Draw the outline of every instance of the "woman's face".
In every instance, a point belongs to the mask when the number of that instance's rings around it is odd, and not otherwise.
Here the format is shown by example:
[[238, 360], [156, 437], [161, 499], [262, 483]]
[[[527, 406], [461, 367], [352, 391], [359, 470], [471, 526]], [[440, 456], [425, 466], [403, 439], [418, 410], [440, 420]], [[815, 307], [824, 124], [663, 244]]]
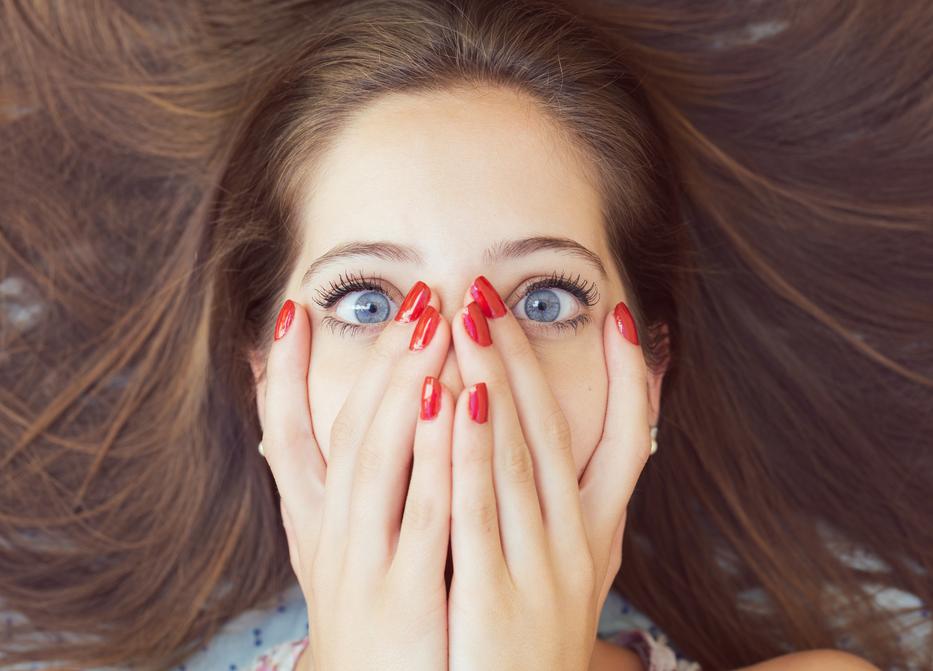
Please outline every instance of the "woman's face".
[[[570, 149], [526, 98], [500, 88], [414, 95], [395, 94], [370, 105], [345, 128], [316, 171], [300, 213], [304, 236], [300, 259], [289, 280], [286, 294], [308, 308], [312, 324], [309, 390], [313, 425], [324, 459], [328, 460], [330, 428], [357, 377], [367, 374], [364, 355], [416, 280], [425, 281], [439, 300], [439, 310], [448, 321], [470, 300], [469, 287], [476, 275], [486, 275], [525, 329], [546, 377], [570, 425], [578, 479], [598, 442], [605, 414], [608, 382], [603, 352], [602, 322], [618, 300], [627, 298], [604, 241], [599, 195]], [[314, 301], [347, 278], [358, 279], [360, 275], [382, 277], [384, 289], [352, 289], [326, 310]], [[463, 386], [452, 341], [438, 378], [457, 396]], [[528, 292], [527, 284], [554, 276], [576, 281], [594, 302], [591, 306], [554, 282]], [[331, 251], [357, 242], [377, 246], [353, 255], [323, 259]], [[660, 378], [650, 384], [652, 409], [657, 407]], [[264, 388], [257, 388], [261, 418]], [[371, 312], [356, 312], [356, 305], [369, 305]]]

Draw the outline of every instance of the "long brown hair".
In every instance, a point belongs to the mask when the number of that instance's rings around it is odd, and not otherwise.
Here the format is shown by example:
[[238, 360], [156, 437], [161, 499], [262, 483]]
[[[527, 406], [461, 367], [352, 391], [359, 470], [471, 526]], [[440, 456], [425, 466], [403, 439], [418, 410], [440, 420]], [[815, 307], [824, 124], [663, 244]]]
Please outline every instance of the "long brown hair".
[[[0, 641], [0, 664], [57, 660], [65, 668], [125, 664], [153, 670], [180, 662], [237, 613], [271, 603], [293, 581], [273, 479], [255, 447], [260, 436], [248, 353], [265, 349], [297, 248], [293, 203], [312, 178], [316, 159], [349, 115], [385, 92], [485, 85], [510, 87], [535, 99], [586, 158], [603, 190], [607, 233], [652, 367], [666, 365], [657, 453], [649, 461], [630, 504], [621, 569], [613, 585], [656, 622], [683, 653], [709, 668], [733, 668], [797, 649], [846, 646], [881, 666], [930, 665], [933, 645], [901, 646], [896, 614], [872, 598], [879, 585], [910, 592], [929, 609], [933, 560], [933, 378], [933, 4], [912, 2], [887, 12], [876, 2], [701, 3], [417, 0], [50, 3], [4, 0], [0, 20], [0, 151], [3, 155], [0, 202], [0, 608], [10, 614]], [[847, 551], [874, 558], [857, 565], [844, 559]]]

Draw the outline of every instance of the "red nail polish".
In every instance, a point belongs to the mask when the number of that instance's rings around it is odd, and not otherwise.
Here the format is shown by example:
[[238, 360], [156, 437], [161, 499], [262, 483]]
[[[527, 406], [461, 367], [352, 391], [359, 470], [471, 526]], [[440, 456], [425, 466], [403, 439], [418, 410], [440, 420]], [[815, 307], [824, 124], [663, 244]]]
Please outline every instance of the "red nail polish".
[[423, 420], [429, 420], [435, 418], [438, 414], [440, 402], [440, 388], [438, 378], [431, 376], [426, 376], [423, 383], [420, 417]]
[[428, 345], [432, 338], [439, 322], [440, 316], [434, 307], [429, 305], [422, 313], [416, 325], [410, 341], [409, 348], [414, 351], [421, 350]]
[[396, 322], [407, 323], [419, 318], [430, 299], [431, 295], [431, 290], [425, 283], [419, 280], [411, 288], [403, 301], [395, 318]]
[[469, 410], [471, 418], [474, 422], [481, 423], [486, 422], [488, 413], [488, 396], [485, 382], [478, 382], [469, 390]]
[[484, 276], [480, 275], [474, 281], [470, 288], [470, 293], [474, 300], [480, 307], [484, 315], [489, 318], [495, 318], [503, 316], [507, 311], [506, 307], [498, 293], [488, 280]]
[[634, 320], [630, 311], [624, 302], [620, 301], [616, 306], [614, 310], [614, 316], [619, 330], [624, 337], [634, 345], [638, 345], [638, 336]]
[[285, 335], [293, 320], [295, 312], [295, 304], [291, 299], [285, 301], [279, 312], [276, 322], [274, 332], [274, 336], [275, 340], [279, 340]]
[[461, 313], [465, 329], [472, 339], [481, 346], [489, 346], [492, 342], [491, 335], [488, 327], [488, 323], [479, 305], [474, 301], [468, 304], [466, 311]]

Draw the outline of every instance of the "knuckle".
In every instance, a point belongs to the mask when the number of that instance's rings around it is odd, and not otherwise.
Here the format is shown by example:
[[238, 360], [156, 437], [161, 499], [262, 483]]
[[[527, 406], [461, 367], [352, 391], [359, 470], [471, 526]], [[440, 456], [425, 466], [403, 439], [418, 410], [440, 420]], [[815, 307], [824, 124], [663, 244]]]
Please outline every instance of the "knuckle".
[[404, 518], [412, 530], [418, 532], [422, 532], [431, 529], [437, 518], [436, 510], [431, 501], [420, 497], [412, 500], [407, 503], [404, 511]]
[[351, 442], [354, 434], [353, 427], [350, 421], [341, 413], [335, 419], [331, 427], [330, 438], [331, 449], [342, 450], [347, 448]]
[[497, 521], [497, 509], [494, 501], [489, 499], [484, 498], [470, 501], [467, 505], [465, 511], [468, 521], [479, 528], [481, 531], [490, 533], [494, 530], [494, 526]]
[[459, 451], [459, 461], [464, 464], [474, 467], [478, 466], [481, 467], [485, 466], [491, 462], [492, 455], [489, 447], [481, 442], [473, 442], [464, 446], [464, 449]]
[[526, 442], [522, 436], [513, 436], [502, 445], [500, 459], [506, 473], [511, 481], [515, 483], [523, 483], [534, 479], [533, 461]]
[[384, 469], [385, 465], [385, 458], [381, 451], [370, 442], [366, 442], [360, 446], [357, 459], [355, 478], [358, 482], [369, 482], [379, 478]]
[[571, 428], [569, 422], [563, 412], [558, 407], [545, 417], [542, 425], [546, 433], [554, 442], [558, 448], [568, 450], [571, 445]]

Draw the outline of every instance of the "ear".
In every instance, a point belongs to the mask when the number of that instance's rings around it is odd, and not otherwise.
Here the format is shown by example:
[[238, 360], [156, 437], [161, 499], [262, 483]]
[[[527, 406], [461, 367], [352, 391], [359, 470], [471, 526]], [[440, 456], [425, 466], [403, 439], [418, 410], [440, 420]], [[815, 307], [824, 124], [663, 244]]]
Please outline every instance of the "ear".
[[265, 358], [261, 352], [252, 348], [249, 352], [249, 359], [255, 384], [256, 391], [257, 411], [259, 416], [261, 428], [264, 426], [265, 390], [266, 386], [265, 365]]
[[650, 408], [650, 422], [651, 426], [657, 425], [660, 412], [660, 402], [661, 390], [663, 379], [669, 364], [669, 329], [665, 322], [654, 328], [660, 332], [660, 336], [663, 340], [661, 346], [663, 364], [660, 371], [648, 370], [648, 388]]

